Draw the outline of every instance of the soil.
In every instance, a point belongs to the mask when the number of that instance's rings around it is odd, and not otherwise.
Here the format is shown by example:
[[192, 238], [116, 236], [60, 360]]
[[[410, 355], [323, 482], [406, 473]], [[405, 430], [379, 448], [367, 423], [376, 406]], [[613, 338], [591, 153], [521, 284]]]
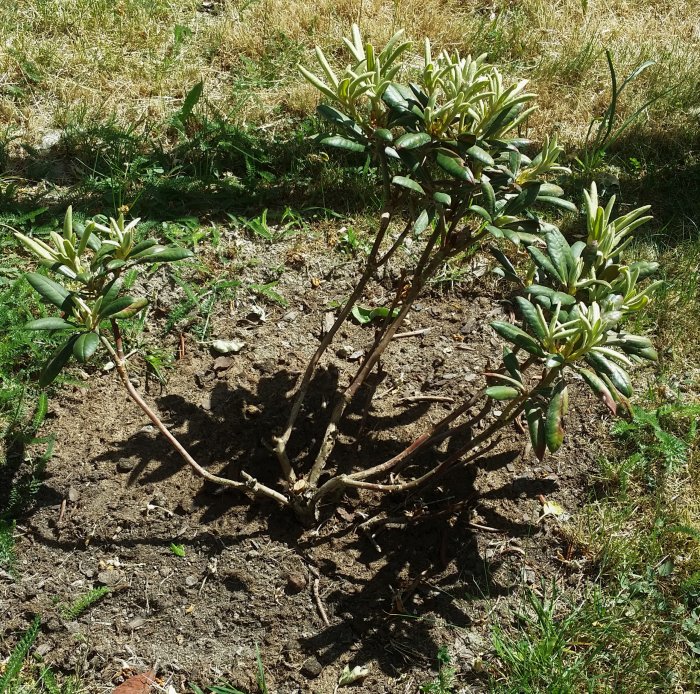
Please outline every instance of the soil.
[[[154, 668], [178, 692], [223, 681], [254, 692], [258, 647], [270, 692], [331, 694], [345, 665], [368, 667], [369, 675], [350, 689], [359, 692], [413, 692], [434, 678], [437, 649], [446, 645], [457, 669], [460, 692], [483, 692], [495, 666], [490, 634], [493, 624], [509, 624], [522, 604], [523, 591], [546, 583], [575, 584], [583, 577], [560, 524], [566, 518], [543, 514], [543, 501], [553, 501], [573, 514], [585, 498], [586, 481], [598, 452], [594, 443], [602, 410], [577, 387], [567, 422], [567, 442], [557, 454], [538, 462], [517, 430], [508, 433], [495, 449], [420, 496], [355, 494], [323, 507], [317, 528], [304, 529], [286, 509], [201, 482], [167, 446], [120, 387], [116, 374], [96, 365], [75, 385], [65, 385], [53, 400], [44, 430], [56, 433], [58, 443], [34, 510], [18, 523], [15, 574], [0, 577], [1, 642], [10, 647], [37, 613], [43, 616], [39, 653], [57, 671], [80, 673], [93, 692], [109, 691], [131, 674]], [[230, 238], [238, 260], [265, 257], [264, 264], [248, 263], [250, 281], [265, 280], [266, 267], [285, 267], [276, 290], [290, 301], [285, 308], [243, 295], [233, 305], [219, 305], [210, 319], [210, 338], [245, 341], [242, 351], [224, 358], [185, 334], [183, 350], [163, 385], [145, 377], [141, 362], [133, 357], [133, 376], [166, 422], [199, 462], [219, 474], [234, 476], [242, 468], [269, 484], [280, 484], [277, 466], [264, 443], [287, 416], [290, 393], [319, 339], [329, 304], [347, 295], [356, 261], [318, 247], [298, 254], [295, 240], [264, 247], [240, 237]], [[489, 355], [499, 355], [500, 344], [487, 321], [508, 316], [509, 304], [482, 290], [479, 296], [470, 289], [437, 292], [420, 299], [403, 330], [431, 329], [423, 334], [393, 341], [371, 386], [361, 392], [343, 427], [331, 466], [338, 469], [375, 464], [397, 453], [452, 406], [446, 402], [405, 402], [407, 396], [434, 395], [459, 401], [478, 390]], [[336, 383], [345, 383], [357, 367], [357, 352], [372, 339], [372, 328], [348, 322], [322, 363], [291, 447], [296, 459], [308, 459], [324, 426]], [[162, 273], [148, 280], [159, 291], [152, 316], [162, 322], [178, 300], [178, 289]], [[65, 608], [99, 585], [111, 591], [72, 620]], [[390, 290], [391, 275], [369, 288], [364, 302], [380, 306]], [[358, 531], [360, 522], [374, 516], [391, 519], [369, 534]], [[423, 466], [459, 442], [450, 442], [415, 463]], [[171, 333], [165, 343], [177, 353], [180, 341]], [[173, 552], [173, 544], [184, 547], [184, 557]]]

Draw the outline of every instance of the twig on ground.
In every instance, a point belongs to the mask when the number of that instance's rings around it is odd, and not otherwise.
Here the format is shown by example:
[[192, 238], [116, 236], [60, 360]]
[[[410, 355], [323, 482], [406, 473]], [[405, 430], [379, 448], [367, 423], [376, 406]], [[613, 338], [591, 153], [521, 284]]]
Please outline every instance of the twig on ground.
[[405, 332], [397, 333], [393, 336], [393, 340], [406, 338], [423, 335], [433, 330], [434, 326], [423, 328]]
[[320, 579], [317, 577], [315, 577], [313, 583], [313, 593], [316, 605], [319, 613], [323, 621], [326, 626], [330, 626], [330, 622], [322, 602], [319, 591], [319, 587]]
[[408, 396], [403, 398], [397, 402], [397, 405], [406, 403], [429, 402], [439, 402], [451, 404], [455, 402], [454, 398], [448, 396], [426, 395], [420, 395], [418, 396]]

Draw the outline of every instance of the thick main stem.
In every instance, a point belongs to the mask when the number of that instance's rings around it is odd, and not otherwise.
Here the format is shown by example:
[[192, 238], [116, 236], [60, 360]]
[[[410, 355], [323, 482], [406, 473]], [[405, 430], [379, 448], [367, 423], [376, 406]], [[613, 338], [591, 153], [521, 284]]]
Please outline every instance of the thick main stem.
[[115, 341], [115, 350], [106, 338], [100, 336], [101, 341], [108, 351], [114, 362], [117, 371], [127, 392], [131, 398], [142, 410], [173, 447], [198, 475], [211, 482], [223, 486], [250, 492], [257, 496], [272, 498], [279, 503], [285, 506], [289, 505], [289, 500], [279, 492], [260, 483], [246, 472], [240, 472], [246, 482], [241, 482], [217, 476], [209, 472], [193, 459], [189, 453], [169, 430], [136, 390], [130, 380], [125, 364], [121, 334], [116, 321], [112, 320], [112, 328]]

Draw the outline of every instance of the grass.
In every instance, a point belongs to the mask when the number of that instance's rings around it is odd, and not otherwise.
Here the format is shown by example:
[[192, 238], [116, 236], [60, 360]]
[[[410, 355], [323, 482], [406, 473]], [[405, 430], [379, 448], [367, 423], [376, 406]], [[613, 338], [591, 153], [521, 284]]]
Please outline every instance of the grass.
[[615, 459], [602, 461], [591, 500], [567, 532], [594, 576], [583, 594], [563, 593], [554, 584], [526, 594], [527, 603], [512, 627], [496, 626], [492, 636], [500, 668], [493, 681], [493, 691], [538, 693], [695, 691], [700, 684], [697, 655], [700, 650], [700, 530], [698, 502], [698, 425], [700, 405], [676, 402], [646, 409], [635, 407], [633, 419], [616, 423], [612, 430], [620, 445]]
[[[231, 226], [261, 245], [338, 233], [338, 251], [349, 256], [364, 253], [366, 219], [380, 204], [364, 160], [349, 155], [331, 163], [314, 144], [316, 93], [297, 74], [296, 63], [312, 63], [315, 43], [337, 59], [338, 39], [355, 20], [369, 39], [380, 44], [401, 26], [416, 43], [428, 35], [436, 46], [487, 54], [508, 73], [528, 78], [541, 106], [524, 129], [535, 141], [554, 129], [569, 152], [577, 187], [592, 175], [628, 209], [651, 202], [656, 221], [636, 251], [659, 262], [665, 282], [640, 329], [654, 335], [660, 354], [659, 373], [648, 375], [648, 388], [632, 421], [615, 426], [616, 443], [591, 484], [590, 501], [567, 531], [591, 579], [582, 594], [546, 585], [526, 596], [519, 616], [494, 628], [493, 692], [647, 692], [697, 689], [700, 645], [700, 519], [695, 398], [700, 380], [700, 237], [700, 129], [696, 126], [700, 105], [700, 49], [695, 2], [643, 3], [639, 0], [589, 0], [453, 3], [410, 0], [376, 3], [263, 0], [241, 3], [215, 3], [210, 13], [199, 0], [46, 0], [0, 4], [0, 20], [7, 31], [0, 53], [0, 416], [3, 438], [0, 476], [13, 483], [0, 486], [0, 568], [14, 570], [14, 523], [30, 505], [51, 454], [51, 439], [39, 435], [46, 403], [31, 384], [52, 339], [39, 343], [20, 327], [44, 311], [20, 276], [25, 267], [9, 229], [46, 235], [70, 201], [83, 216], [125, 209], [160, 225], [159, 235], [197, 250], [203, 262], [173, 276], [177, 295], [164, 330], [186, 330], [206, 342], [215, 305], [246, 293], [280, 305], [291, 299], [275, 291], [279, 273], [271, 269], [264, 281], [251, 284], [223, 241], [222, 229]], [[620, 77], [648, 59], [655, 62], [626, 87], [616, 106], [617, 124], [648, 105], [594, 167], [577, 167], [590, 123], [603, 116], [611, 101], [607, 49]], [[11, 692], [70, 692], [77, 685], [69, 680], [60, 689], [51, 670], [25, 659], [36, 633], [30, 629], [0, 677], [25, 663], [12, 677]], [[137, 323], [128, 332], [157, 378], [162, 379], [172, 356], [147, 341]], [[423, 686], [424, 691], [451, 691], [451, 664], [441, 659], [438, 679]], [[445, 269], [441, 287], [462, 281], [465, 270], [458, 264]]]

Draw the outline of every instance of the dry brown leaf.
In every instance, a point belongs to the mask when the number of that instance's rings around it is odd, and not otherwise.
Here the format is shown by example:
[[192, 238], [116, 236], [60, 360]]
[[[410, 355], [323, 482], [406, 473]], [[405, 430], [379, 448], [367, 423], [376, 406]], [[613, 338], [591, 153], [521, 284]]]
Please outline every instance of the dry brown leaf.
[[147, 672], [132, 676], [113, 690], [113, 694], [149, 694], [155, 681], [155, 672], [152, 670]]

